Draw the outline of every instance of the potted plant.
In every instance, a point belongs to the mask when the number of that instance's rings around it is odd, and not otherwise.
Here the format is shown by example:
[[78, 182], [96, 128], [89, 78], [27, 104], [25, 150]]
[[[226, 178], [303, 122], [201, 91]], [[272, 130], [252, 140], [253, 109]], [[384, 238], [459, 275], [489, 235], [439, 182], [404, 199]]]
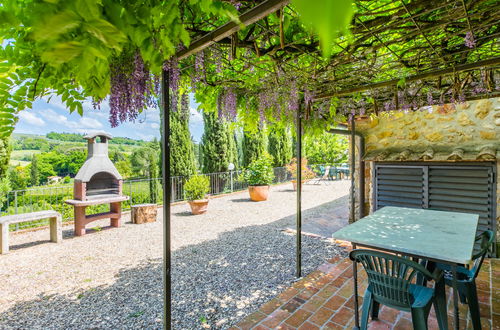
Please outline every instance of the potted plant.
[[184, 193], [187, 200], [191, 208], [192, 214], [196, 215], [205, 213], [207, 210], [209, 201], [207, 195], [210, 185], [208, 176], [199, 175], [195, 175], [190, 178], [184, 185]]
[[254, 201], [263, 201], [267, 200], [269, 192], [269, 186], [272, 182], [274, 178], [274, 171], [272, 165], [272, 157], [266, 153], [256, 160], [252, 162], [244, 172], [243, 171], [244, 178], [249, 185], [249, 189], [250, 199]]
[[[314, 172], [309, 168], [307, 166], [307, 162], [308, 164], [307, 158], [302, 158], [301, 167], [301, 180], [302, 184], [312, 179], [316, 176]], [[297, 188], [297, 159], [293, 158], [290, 163], [291, 164], [286, 165], [287, 171], [291, 174], [292, 178], [292, 182], [294, 190], [298, 189]]]

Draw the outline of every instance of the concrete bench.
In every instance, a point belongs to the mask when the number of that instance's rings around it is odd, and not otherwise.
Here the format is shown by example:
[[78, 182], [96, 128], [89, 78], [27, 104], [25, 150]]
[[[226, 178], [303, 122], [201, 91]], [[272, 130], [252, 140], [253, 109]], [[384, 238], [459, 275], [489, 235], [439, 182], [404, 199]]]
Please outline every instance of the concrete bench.
[[58, 243], [62, 241], [62, 219], [61, 214], [55, 211], [40, 211], [36, 212], [20, 214], [4, 216], [0, 217], [0, 254], [5, 254], [9, 252], [9, 225], [17, 223], [34, 221], [49, 218], [50, 222], [50, 241]]

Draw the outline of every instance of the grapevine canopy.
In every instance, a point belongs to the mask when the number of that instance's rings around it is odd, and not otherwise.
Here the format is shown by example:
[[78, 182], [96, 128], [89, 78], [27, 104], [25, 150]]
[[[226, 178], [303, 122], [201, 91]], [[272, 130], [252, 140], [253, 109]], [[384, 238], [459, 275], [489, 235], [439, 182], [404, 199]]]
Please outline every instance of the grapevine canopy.
[[175, 95], [193, 91], [205, 110], [216, 111], [230, 120], [237, 117], [247, 124], [256, 126], [259, 122], [280, 123], [292, 121], [302, 99], [306, 105], [305, 119], [309, 125], [322, 127], [339, 121], [347, 113], [365, 113], [396, 109], [415, 109], [423, 105], [442, 102], [458, 102], [472, 98], [498, 96], [499, 89], [500, 46], [498, 42], [500, 14], [498, 0], [376, 0], [335, 1], [279, 0], [181, 0], [159, 1], [89, 0], [62, 1], [54, 0], [11, 0], [0, 5], [0, 134], [11, 134], [17, 112], [30, 107], [34, 98], [54, 94], [60, 95], [70, 111], [83, 112], [82, 101], [91, 97], [97, 104], [109, 95], [112, 125], [135, 118], [138, 112], [156, 103], [158, 92], [158, 77], [163, 69], [168, 70], [174, 109], [182, 98]]

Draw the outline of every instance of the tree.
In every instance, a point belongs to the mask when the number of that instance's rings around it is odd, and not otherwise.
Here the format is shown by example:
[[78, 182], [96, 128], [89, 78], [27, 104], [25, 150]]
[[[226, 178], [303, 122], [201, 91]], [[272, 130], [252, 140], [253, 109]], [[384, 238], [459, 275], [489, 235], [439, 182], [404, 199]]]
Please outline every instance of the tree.
[[130, 163], [132, 168], [132, 172], [134, 176], [143, 177], [148, 177], [148, 172], [150, 167], [149, 163], [151, 159], [150, 154], [157, 154], [156, 150], [148, 146], [146, 147], [142, 147], [135, 150], [133, 152], [130, 159]]
[[114, 164], [120, 174], [123, 178], [128, 178], [132, 176], [132, 169], [130, 165], [130, 162], [126, 160], [122, 160], [120, 161], [114, 163]]
[[184, 116], [183, 112], [177, 111], [176, 112], [172, 111], [170, 115], [170, 167], [172, 176], [182, 176], [186, 177], [190, 176], [196, 172], [196, 163], [193, 144], [189, 130], [189, 123], [188, 116]]
[[242, 145], [243, 153], [243, 166], [246, 167], [252, 162], [260, 157], [266, 150], [267, 139], [266, 138], [265, 130], [264, 129], [253, 132], [245, 131], [243, 135], [243, 141]]
[[229, 163], [235, 161], [235, 156], [230, 150], [230, 136], [227, 125], [223, 120], [219, 118], [215, 112], [208, 111], [204, 111], [203, 115], [204, 125], [204, 131], [201, 143], [202, 169], [203, 173], [210, 173], [223, 172], [227, 171]]
[[273, 167], [280, 167], [285, 165], [289, 163], [292, 157], [292, 142], [291, 137], [286, 127], [282, 126], [275, 126], [270, 129], [269, 138], [268, 151], [273, 157]]
[[149, 181], [150, 199], [152, 203], [156, 203], [157, 199], [158, 183], [157, 179], [159, 175], [159, 172], [157, 162], [157, 157], [154, 153], [150, 153], [149, 156], [149, 162], [148, 173]]
[[17, 167], [9, 169], [8, 173], [8, 177], [11, 185], [12, 190], [23, 190], [27, 187], [29, 179], [27, 176], [24, 168], [20, 166], [17, 166]]
[[343, 163], [347, 161], [348, 157], [348, 142], [347, 137], [326, 132], [325, 132], [318, 136], [306, 136], [304, 140], [304, 151], [310, 164], [328, 164]]
[[3, 209], [4, 204], [7, 200], [8, 196], [8, 192], [11, 191], [11, 187], [10, 182], [8, 177], [3, 177], [5, 178], [0, 179], [0, 210]]
[[7, 171], [10, 158], [11, 148], [9, 145], [9, 138], [7, 137], [0, 137], [0, 178], [2, 178], [6, 176], [7, 175]]
[[38, 166], [37, 157], [35, 154], [33, 154], [30, 166], [30, 180], [31, 186], [36, 186], [40, 183], [40, 179]]
[[228, 128], [227, 130], [228, 148], [229, 154], [228, 158], [230, 163], [234, 164], [235, 168], [235, 169], [239, 168], [239, 157], [237, 143], [236, 136], [232, 130]]

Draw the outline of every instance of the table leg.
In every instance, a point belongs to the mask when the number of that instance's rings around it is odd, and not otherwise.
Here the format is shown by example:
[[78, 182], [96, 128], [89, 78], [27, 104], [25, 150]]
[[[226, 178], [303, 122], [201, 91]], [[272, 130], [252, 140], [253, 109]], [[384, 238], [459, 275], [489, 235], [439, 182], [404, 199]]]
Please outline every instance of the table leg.
[[[354, 306], [355, 312], [354, 310], [355, 318], [355, 325], [354, 329], [358, 330], [359, 328], [360, 330], [359, 315], [359, 311], [358, 292], [357, 271], [357, 262], [353, 260], [353, 272], [354, 292]], [[356, 245], [352, 243], [353, 249], [356, 249]]]
[[452, 265], [452, 277], [453, 275], [452, 282], [453, 292], [454, 312], [454, 328], [457, 330], [459, 329], [459, 313], [458, 298], [457, 277], [457, 267], [456, 265]]

